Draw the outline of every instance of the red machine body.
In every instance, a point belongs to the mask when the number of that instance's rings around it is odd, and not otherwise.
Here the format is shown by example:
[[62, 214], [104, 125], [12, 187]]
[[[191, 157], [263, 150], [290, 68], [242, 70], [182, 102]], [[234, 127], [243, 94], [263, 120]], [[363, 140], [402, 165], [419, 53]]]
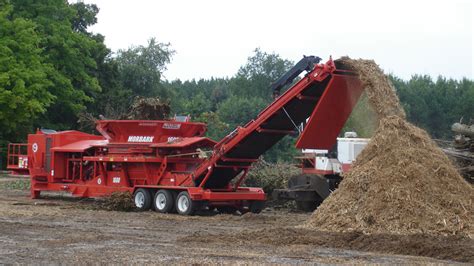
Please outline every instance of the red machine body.
[[27, 153], [27, 165], [31, 179], [31, 194], [34, 199], [43, 191], [66, 191], [80, 197], [97, 197], [104, 196], [116, 191], [128, 191], [133, 193], [140, 189], [151, 195], [164, 190], [171, 191], [174, 197], [185, 190], [192, 202], [204, 203], [210, 207], [228, 206], [242, 210], [252, 208], [252, 203], [262, 203], [266, 198], [264, 191], [260, 188], [249, 188], [240, 186], [252, 164], [265, 152], [285, 136], [297, 132], [297, 126], [310, 118], [298, 142], [298, 148], [312, 148], [329, 149], [335, 144], [337, 136], [343, 126], [362, 91], [362, 87], [357, 75], [330, 60], [325, 64], [317, 64], [298, 82], [277, 98], [256, 117], [245, 125], [236, 129], [217, 143], [205, 137], [206, 125], [201, 123], [170, 121], [126, 120], [103, 120], [96, 123], [101, 136], [88, 134], [77, 131], [67, 131], [57, 132], [42, 130], [28, 136]]

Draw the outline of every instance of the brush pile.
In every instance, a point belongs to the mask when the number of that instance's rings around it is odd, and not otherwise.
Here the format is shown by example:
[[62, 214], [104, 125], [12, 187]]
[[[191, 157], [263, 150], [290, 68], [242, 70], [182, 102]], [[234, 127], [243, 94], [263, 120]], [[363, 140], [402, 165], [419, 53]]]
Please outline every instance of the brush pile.
[[405, 234], [424, 233], [434, 235], [442, 235], [455, 234], [474, 237], [474, 190], [459, 174], [446, 156], [425, 131], [405, 121], [405, 114], [393, 87], [380, 68], [371, 60], [354, 60], [342, 58], [343, 64], [358, 72], [363, 83], [370, 102], [379, 119], [378, 128], [368, 145], [358, 157], [350, 172], [346, 174], [338, 189], [315, 211], [304, 227], [322, 230], [342, 232], [357, 231], [365, 233], [386, 233]]
[[128, 192], [114, 192], [110, 194], [112, 195], [102, 198], [96, 202], [97, 208], [98, 209], [112, 211], [131, 211], [135, 209], [135, 206], [133, 200], [132, 194]]
[[86, 112], [82, 112], [78, 114], [78, 118], [79, 130], [87, 132], [93, 133], [95, 129], [97, 120], [109, 119], [124, 120], [164, 120], [169, 118], [171, 109], [169, 101], [161, 101], [158, 97], [152, 97], [148, 98], [139, 96], [136, 96], [126, 112], [118, 113], [115, 109], [110, 109], [109, 112], [104, 115], [99, 115], [99, 119], [95, 118], [93, 114]]
[[262, 159], [253, 165], [246, 178], [243, 185], [251, 187], [259, 187], [263, 188], [266, 193], [270, 195], [274, 189], [279, 188], [286, 187], [289, 177], [296, 175], [301, 174], [301, 169], [297, 168], [295, 165], [287, 163], [270, 163], [265, 161]]
[[170, 113], [170, 106], [169, 102], [163, 101], [156, 97], [147, 98], [143, 97], [137, 96], [130, 107], [128, 113], [124, 115], [121, 119], [140, 120], [162, 120], [168, 118]]

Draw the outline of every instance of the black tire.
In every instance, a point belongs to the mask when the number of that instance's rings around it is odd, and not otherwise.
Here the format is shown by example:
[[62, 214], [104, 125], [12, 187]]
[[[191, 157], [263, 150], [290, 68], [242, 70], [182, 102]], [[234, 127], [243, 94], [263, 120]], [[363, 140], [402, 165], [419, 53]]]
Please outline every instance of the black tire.
[[142, 211], [149, 210], [152, 204], [152, 198], [151, 194], [149, 190], [142, 188], [140, 188], [136, 190], [134, 194], [134, 199], [135, 207], [140, 211]]
[[308, 201], [296, 201], [296, 206], [298, 210], [306, 212], [311, 212], [315, 210], [319, 205], [319, 203], [318, 202]]
[[175, 202], [176, 204], [176, 200], [178, 193], [178, 192], [173, 190], [171, 191], [170, 191], [172, 195], [173, 199], [173, 208], [170, 208], [172, 209], [168, 212], [173, 213], [177, 213], [176, 207]]
[[190, 197], [187, 191], [181, 191], [176, 198], [175, 203], [175, 208], [178, 214], [183, 215], [192, 215], [195, 211], [196, 207], [195, 206], [197, 205]]
[[238, 210], [234, 207], [230, 206], [218, 206], [217, 209], [219, 213], [228, 214], [233, 214]]
[[155, 211], [163, 213], [167, 213], [172, 211], [174, 206], [174, 199], [173, 194], [170, 190], [161, 189], [156, 192], [154, 198], [153, 203], [153, 207]]
[[265, 206], [265, 202], [263, 201], [252, 201], [249, 206], [250, 212], [257, 214], [261, 212], [264, 208]]

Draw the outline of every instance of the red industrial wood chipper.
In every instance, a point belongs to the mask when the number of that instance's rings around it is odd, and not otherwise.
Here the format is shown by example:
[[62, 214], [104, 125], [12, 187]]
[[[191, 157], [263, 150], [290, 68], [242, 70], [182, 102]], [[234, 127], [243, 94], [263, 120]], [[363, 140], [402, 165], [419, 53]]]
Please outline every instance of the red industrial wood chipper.
[[[79, 197], [102, 197], [117, 191], [127, 191], [133, 194], [136, 207], [140, 210], [154, 209], [160, 212], [177, 212], [183, 215], [189, 215], [202, 208], [216, 208], [221, 211], [260, 212], [263, 208], [266, 197], [263, 189], [240, 186], [253, 163], [266, 151], [288, 134], [300, 134], [296, 145], [298, 148], [329, 149], [335, 144], [337, 137], [363, 90], [358, 76], [336, 59], [320, 65], [320, 57], [309, 56], [302, 59], [287, 73], [272, 85], [274, 101], [244, 126], [238, 127], [218, 142], [205, 137], [206, 124], [177, 119], [166, 121], [134, 120], [99, 120], [96, 128], [101, 135], [93, 135], [73, 130], [58, 132], [50, 130], [41, 130], [29, 135], [27, 144], [10, 144], [11, 151], [21, 151], [20, 146], [26, 146], [27, 153], [12, 152], [8, 158], [9, 168], [17, 171], [27, 168], [31, 177], [31, 196], [37, 199], [42, 191], [65, 191]], [[307, 72], [297, 83], [291, 84], [302, 72]], [[286, 86], [291, 87], [280, 95], [280, 90]], [[304, 130], [300, 133], [301, 123], [305, 123]]]

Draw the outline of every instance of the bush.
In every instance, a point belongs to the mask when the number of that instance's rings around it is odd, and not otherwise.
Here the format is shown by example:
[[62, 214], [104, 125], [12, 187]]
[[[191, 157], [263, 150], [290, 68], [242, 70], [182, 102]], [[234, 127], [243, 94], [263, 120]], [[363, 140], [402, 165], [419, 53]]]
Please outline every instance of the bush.
[[30, 188], [30, 180], [28, 179], [23, 179], [19, 180], [16, 180], [7, 182], [0, 184], [0, 187], [11, 190], [29, 190]]

